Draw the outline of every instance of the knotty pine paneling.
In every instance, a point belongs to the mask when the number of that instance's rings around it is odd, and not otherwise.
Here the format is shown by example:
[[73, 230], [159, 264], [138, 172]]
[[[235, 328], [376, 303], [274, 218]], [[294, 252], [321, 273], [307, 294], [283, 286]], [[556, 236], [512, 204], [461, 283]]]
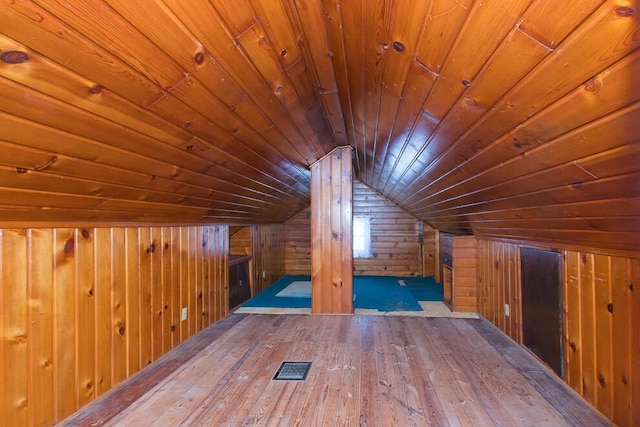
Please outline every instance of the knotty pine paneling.
[[453, 236], [452, 241], [452, 311], [477, 312], [477, 242], [474, 236]]
[[251, 254], [251, 227], [230, 227], [230, 255], [244, 255]]
[[[435, 274], [436, 252], [435, 230], [426, 224], [421, 225], [423, 238], [422, 255], [419, 242], [420, 221], [358, 180], [354, 180], [353, 191], [353, 216], [369, 216], [371, 220], [371, 240], [373, 257], [369, 259], [357, 258], [353, 259], [355, 275], [427, 276]], [[310, 274], [311, 247], [310, 236], [311, 213], [309, 209], [305, 209], [284, 223], [285, 244], [285, 258], [286, 274]]]
[[[630, 427], [638, 424], [640, 415], [635, 410], [640, 389], [640, 368], [632, 356], [639, 346], [638, 332], [640, 328], [638, 313], [640, 302], [635, 289], [640, 280], [640, 256], [628, 257], [608, 254], [600, 250], [573, 247], [563, 249], [564, 298], [564, 323], [566, 375], [564, 379], [569, 385], [619, 426]], [[522, 343], [521, 317], [520, 246], [530, 246], [527, 242], [517, 243], [485, 239], [478, 239], [478, 273], [479, 287], [478, 312], [518, 342]], [[505, 316], [504, 304], [509, 304], [511, 316]], [[543, 249], [553, 248], [532, 244]]]
[[[227, 314], [228, 231], [226, 226], [199, 226], [195, 227], [151, 227], [0, 229], [0, 300], [2, 304], [0, 315], [1, 346], [0, 383], [0, 418], [8, 425], [51, 425], [63, 419], [158, 358], [184, 340]], [[180, 321], [180, 307], [189, 307], [187, 321]]]
[[252, 226], [251, 231], [252, 259], [251, 263], [252, 269], [252, 286], [253, 296], [261, 292], [280, 278], [285, 275], [285, 260], [284, 227], [281, 223], [280, 224], [268, 225]]
[[311, 212], [310, 208], [306, 208], [288, 220], [284, 224], [285, 265], [286, 274], [291, 275], [310, 275], [311, 269]]
[[352, 214], [353, 185], [352, 180], [352, 149], [348, 146], [337, 148], [311, 166], [311, 271], [312, 293], [312, 312], [317, 314], [322, 313], [353, 313], [353, 305]]
[[230, 255], [252, 255], [249, 262], [250, 270], [250, 280], [252, 296], [261, 292], [280, 278], [285, 275], [285, 251], [284, 226], [280, 224], [243, 227], [230, 227], [234, 232], [230, 239]]

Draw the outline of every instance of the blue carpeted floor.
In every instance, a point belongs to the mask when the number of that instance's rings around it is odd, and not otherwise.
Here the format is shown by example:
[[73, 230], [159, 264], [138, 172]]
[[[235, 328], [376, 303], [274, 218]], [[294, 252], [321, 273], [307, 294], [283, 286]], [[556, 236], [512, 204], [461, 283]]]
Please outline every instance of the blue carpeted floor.
[[[422, 311], [418, 301], [441, 301], [443, 297], [442, 286], [436, 283], [433, 277], [405, 277], [401, 278], [382, 276], [354, 276], [354, 292], [355, 296], [354, 307], [358, 309], [376, 309], [383, 312], [394, 311]], [[290, 275], [282, 278], [243, 305], [245, 307], [305, 308], [311, 308], [311, 298], [277, 297], [276, 294], [293, 282], [298, 281], [310, 280], [310, 276], [298, 275]], [[404, 280], [406, 286], [400, 286], [398, 279]]]

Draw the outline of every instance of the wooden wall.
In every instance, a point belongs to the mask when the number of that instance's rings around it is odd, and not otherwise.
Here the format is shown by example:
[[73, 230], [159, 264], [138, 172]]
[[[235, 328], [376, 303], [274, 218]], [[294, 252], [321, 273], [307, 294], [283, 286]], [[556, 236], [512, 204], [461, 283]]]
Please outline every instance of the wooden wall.
[[336, 148], [311, 166], [311, 261], [312, 313], [353, 313], [353, 273], [352, 250], [352, 196], [353, 192], [352, 179], [353, 171], [351, 146]]
[[[563, 254], [564, 290], [564, 306], [566, 382], [620, 427], [640, 425], [640, 415], [637, 411], [640, 397], [640, 368], [633, 355], [638, 354], [640, 326], [640, 300], [635, 290], [640, 282], [640, 254], [610, 254], [588, 248], [564, 248]], [[502, 242], [483, 239], [479, 241], [478, 251], [479, 267], [479, 312], [518, 342], [522, 342], [520, 286], [520, 246], [529, 244]], [[504, 303], [510, 304], [510, 316], [505, 316]]]
[[259, 293], [285, 275], [284, 225], [279, 224], [274, 225], [264, 225], [251, 227], [251, 242], [252, 248], [251, 275], [253, 295]]
[[309, 207], [300, 212], [285, 222], [284, 227], [285, 263], [286, 274], [291, 275], [311, 275], [311, 212]]
[[477, 242], [474, 236], [454, 236], [452, 240], [453, 275], [452, 278], [453, 287], [452, 292], [452, 303], [453, 311], [472, 312], [477, 312]]
[[[0, 315], [1, 346], [0, 357], [0, 418], [5, 425], [49, 425], [61, 420], [153, 361], [195, 333], [227, 314], [227, 276], [228, 230], [226, 226], [199, 226], [193, 227], [0, 229], [0, 300], [2, 304]], [[188, 307], [187, 321], [180, 321], [181, 307]]]
[[251, 227], [229, 227], [230, 239], [230, 255], [247, 255], [252, 253], [251, 232]]
[[[354, 180], [353, 189], [353, 216], [371, 216], [371, 240], [373, 257], [369, 259], [354, 258], [354, 275], [381, 275], [402, 276], [431, 275], [435, 274], [436, 247], [435, 230], [426, 224], [422, 224], [419, 220], [371, 189], [360, 181]], [[287, 274], [310, 274], [311, 264], [311, 253], [310, 234], [311, 214], [308, 208], [289, 219], [285, 224], [285, 262]], [[422, 254], [419, 241], [421, 230], [423, 237]]]

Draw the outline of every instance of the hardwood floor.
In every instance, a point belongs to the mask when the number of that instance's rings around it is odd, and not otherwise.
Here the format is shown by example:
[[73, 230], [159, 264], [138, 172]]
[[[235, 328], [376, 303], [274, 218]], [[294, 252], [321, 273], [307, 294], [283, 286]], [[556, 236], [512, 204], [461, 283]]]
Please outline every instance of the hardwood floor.
[[[197, 425], [230, 426], [342, 426], [603, 426], [611, 425], [523, 349], [512, 342], [485, 320], [350, 315], [245, 315], [233, 314], [195, 337], [190, 349], [180, 348], [166, 356], [174, 361], [163, 367], [164, 358], [143, 372], [66, 421], [64, 425], [118, 425], [152, 426]], [[311, 361], [312, 365], [306, 381], [272, 381], [281, 361], [291, 361]], [[140, 388], [149, 376], [146, 393]]]

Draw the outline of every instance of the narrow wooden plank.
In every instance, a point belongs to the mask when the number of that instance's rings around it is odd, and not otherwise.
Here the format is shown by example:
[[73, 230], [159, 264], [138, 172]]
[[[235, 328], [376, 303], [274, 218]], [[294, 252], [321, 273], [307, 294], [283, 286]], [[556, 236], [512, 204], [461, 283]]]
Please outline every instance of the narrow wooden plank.
[[188, 306], [190, 297], [189, 290], [190, 292], [189, 270], [190, 266], [189, 247], [189, 227], [181, 227], [180, 230], [180, 309], [179, 313], [180, 329], [180, 341], [185, 341], [190, 336], [189, 329], [189, 323], [182, 319], [182, 310], [186, 308], [188, 317]]
[[171, 279], [172, 283], [171, 294], [171, 323], [170, 327], [171, 335], [171, 344], [172, 348], [176, 347], [181, 341], [180, 315], [181, 305], [181, 246], [181, 231], [180, 227], [172, 227], [170, 247], [171, 253]]
[[113, 284], [117, 279], [114, 275], [114, 263], [113, 254], [114, 242], [111, 228], [94, 228], [94, 248], [95, 318], [95, 364], [96, 398], [112, 388], [112, 370], [117, 363], [114, 357], [114, 347], [113, 333], [115, 322], [113, 314]]
[[95, 241], [96, 237], [94, 228], [75, 229], [75, 248], [76, 254], [75, 259], [76, 265], [75, 290], [74, 294], [77, 314], [76, 319], [76, 353], [77, 373], [76, 377], [77, 407], [81, 407], [95, 399], [97, 386], [95, 367], [97, 353], [83, 351], [83, 348], [96, 349], [96, 311], [97, 307], [96, 300], [96, 274]]
[[152, 321], [152, 262], [151, 258], [154, 254], [151, 250], [152, 240], [151, 227], [140, 227], [138, 230], [138, 242], [137, 246], [138, 254], [139, 294], [138, 302], [139, 306], [137, 313], [139, 317], [140, 336], [140, 367], [144, 367], [153, 361]]
[[75, 381], [77, 373], [76, 332], [75, 287], [76, 267], [75, 269], [76, 243], [75, 229], [60, 228], [54, 230], [55, 253], [54, 258], [54, 288], [53, 292], [54, 331], [54, 359], [53, 363], [54, 377], [54, 392], [55, 420], [59, 421], [65, 418], [78, 409], [76, 402], [77, 391]]
[[54, 300], [53, 278], [54, 252], [53, 229], [33, 229], [28, 231], [28, 258], [29, 278], [28, 299], [33, 302], [28, 309], [28, 325], [27, 336], [29, 337], [28, 402], [37, 402], [37, 408], [29, 407], [29, 425], [42, 425], [55, 419], [54, 412], [54, 402], [53, 369], [54, 355], [53, 350], [54, 328], [53, 308]]
[[173, 317], [172, 315], [175, 311], [172, 304], [172, 292], [174, 285], [172, 278], [172, 254], [173, 250], [172, 231], [172, 227], [161, 227], [161, 236], [159, 243], [161, 254], [161, 259], [162, 265], [161, 269], [162, 281], [162, 302], [161, 306], [162, 314], [162, 354], [164, 354], [172, 348], [172, 331], [171, 326], [173, 322]]
[[125, 260], [126, 270], [126, 321], [125, 325], [126, 351], [126, 358], [127, 378], [141, 369], [141, 344], [140, 340], [141, 334], [140, 303], [141, 296], [140, 291], [140, 269], [139, 271], [140, 253], [139, 249], [140, 241], [140, 232], [139, 228], [127, 228], [125, 232], [126, 246], [126, 256]]
[[613, 418], [613, 398], [614, 388], [613, 384], [612, 347], [612, 306], [611, 271], [611, 260], [609, 256], [603, 255], [594, 255], [594, 273], [595, 317], [596, 327], [595, 331], [596, 349], [596, 371], [597, 381], [596, 392], [597, 408], [608, 418]]
[[2, 279], [3, 285], [2, 298], [2, 341], [3, 369], [4, 375], [2, 379], [3, 385], [2, 412], [9, 424], [26, 425], [29, 419], [29, 398], [28, 381], [29, 364], [28, 331], [28, 300], [30, 283], [29, 276], [29, 259], [27, 230], [3, 230], [0, 243], [2, 247]]
[[596, 347], [596, 333], [595, 300], [594, 255], [587, 253], [580, 253], [579, 281], [581, 289], [581, 338], [583, 352], [582, 353], [582, 371], [581, 380], [583, 384], [583, 389], [582, 394], [585, 399], [597, 407], [598, 404], [596, 391], [597, 383], [596, 362], [597, 364]]
[[190, 337], [199, 331], [199, 321], [200, 319], [197, 313], [197, 303], [200, 287], [198, 269], [198, 250], [199, 242], [198, 233], [199, 227], [195, 227], [188, 227], [189, 237], [189, 246], [188, 255], [190, 259], [189, 264], [189, 289], [188, 291], [189, 297], [187, 305], [188, 309], [188, 316], [186, 321], [188, 324], [188, 333]]
[[634, 380], [631, 376], [631, 354], [634, 339], [633, 334], [637, 325], [632, 322], [632, 298], [633, 294], [631, 276], [630, 259], [618, 257], [611, 257], [611, 285], [613, 317], [612, 322], [612, 359], [613, 421], [622, 426], [632, 426], [631, 411], [633, 406], [631, 385]]
[[150, 241], [148, 249], [148, 254], [150, 265], [150, 289], [151, 333], [151, 356], [152, 360], [158, 359], [163, 353], [163, 332], [162, 328], [163, 324], [164, 309], [163, 298], [163, 281], [162, 268], [164, 249], [163, 251], [162, 227], [150, 227]]
[[111, 307], [112, 326], [111, 324], [112, 354], [111, 381], [112, 387], [123, 381], [127, 376], [127, 338], [132, 332], [127, 321], [127, 305], [128, 301], [127, 288], [127, 229], [119, 227], [112, 229], [112, 243], [110, 249], [112, 258]]

